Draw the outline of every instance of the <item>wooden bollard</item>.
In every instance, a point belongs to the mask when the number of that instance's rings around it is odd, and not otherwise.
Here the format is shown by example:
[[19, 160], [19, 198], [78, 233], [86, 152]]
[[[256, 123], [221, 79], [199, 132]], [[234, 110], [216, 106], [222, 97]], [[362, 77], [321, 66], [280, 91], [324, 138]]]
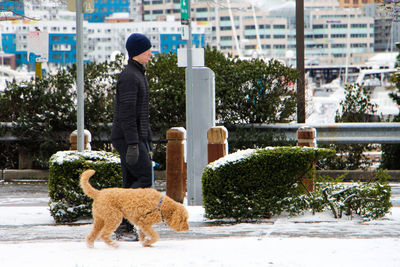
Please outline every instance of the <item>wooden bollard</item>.
[[[91, 150], [91, 133], [87, 130], [85, 128], [84, 133], [84, 150], [92, 151]], [[76, 130], [72, 132], [69, 137], [70, 143], [70, 150], [77, 150], [77, 130]]]
[[[297, 146], [306, 147], [315, 147], [317, 146], [316, 141], [316, 129], [311, 127], [305, 126], [300, 128], [297, 131], [297, 140], [298, 138]], [[308, 191], [314, 191], [314, 177], [303, 177], [302, 181]]]
[[180, 127], [176, 127], [168, 130], [166, 136], [168, 141], [167, 145], [166, 158], [166, 194], [173, 199], [178, 202], [183, 203], [186, 191], [186, 173], [185, 154], [186, 132], [184, 128]]
[[223, 126], [217, 126], [209, 129], [207, 134], [208, 138], [208, 163], [210, 163], [220, 158], [225, 156], [227, 153], [228, 147], [227, 149], [228, 144], [227, 141], [228, 133], [227, 129]]

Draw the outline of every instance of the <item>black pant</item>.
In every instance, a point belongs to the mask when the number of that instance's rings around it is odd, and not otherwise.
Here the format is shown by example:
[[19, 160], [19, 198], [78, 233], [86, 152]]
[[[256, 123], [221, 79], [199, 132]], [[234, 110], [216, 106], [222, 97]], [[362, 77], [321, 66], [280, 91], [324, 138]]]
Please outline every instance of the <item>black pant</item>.
[[119, 152], [121, 161], [121, 165], [123, 180], [123, 188], [144, 188], [152, 186], [152, 161], [150, 157], [150, 147], [148, 141], [140, 140], [138, 145], [139, 151], [139, 157], [137, 163], [133, 166], [128, 165], [126, 162], [126, 154], [128, 145], [126, 143], [124, 139], [119, 139], [117, 140], [112, 140], [112, 143], [115, 149]]

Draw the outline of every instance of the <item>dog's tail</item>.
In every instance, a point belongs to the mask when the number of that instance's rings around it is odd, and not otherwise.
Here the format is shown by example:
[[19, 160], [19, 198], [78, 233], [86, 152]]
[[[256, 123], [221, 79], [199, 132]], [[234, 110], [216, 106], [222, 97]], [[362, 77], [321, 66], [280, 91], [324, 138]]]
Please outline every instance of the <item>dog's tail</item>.
[[95, 199], [99, 191], [91, 186], [89, 182], [90, 177], [94, 175], [95, 171], [91, 169], [89, 169], [82, 173], [80, 177], [80, 185], [84, 193], [88, 196], [93, 199]]

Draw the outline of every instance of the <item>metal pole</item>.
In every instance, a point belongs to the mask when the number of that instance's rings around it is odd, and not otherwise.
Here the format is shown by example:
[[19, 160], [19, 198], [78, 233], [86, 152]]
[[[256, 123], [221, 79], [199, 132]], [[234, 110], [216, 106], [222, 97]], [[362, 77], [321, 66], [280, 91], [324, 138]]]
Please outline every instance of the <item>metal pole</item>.
[[304, 0], [296, 0], [296, 49], [297, 65], [297, 69], [300, 75], [297, 84], [297, 123], [305, 123], [305, 80], [304, 57]]
[[80, 153], [84, 151], [84, 78], [83, 73], [84, 69], [83, 64], [83, 55], [82, 51], [83, 35], [83, 10], [82, 0], [76, 0], [76, 43], [77, 51], [76, 55], [77, 75], [77, 84], [76, 82], [77, 90], [77, 149]]
[[192, 40], [191, 17], [191, 5], [189, 0], [188, 3], [188, 33], [189, 35], [187, 43], [187, 58], [186, 81], [186, 113], [187, 147], [187, 180], [188, 184], [187, 188], [188, 194], [188, 205], [195, 205], [195, 191], [196, 193], [195, 186], [194, 151], [193, 128], [193, 111], [192, 109], [194, 101], [193, 96], [193, 79], [192, 56]]

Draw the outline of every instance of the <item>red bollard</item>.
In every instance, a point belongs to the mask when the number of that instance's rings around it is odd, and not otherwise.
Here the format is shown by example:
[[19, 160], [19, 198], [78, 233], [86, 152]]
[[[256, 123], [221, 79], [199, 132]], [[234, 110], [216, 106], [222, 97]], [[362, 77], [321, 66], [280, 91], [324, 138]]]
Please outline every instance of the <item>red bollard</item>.
[[[316, 141], [316, 129], [311, 127], [305, 126], [300, 128], [297, 131], [297, 137], [298, 139], [297, 146], [306, 147], [315, 147], [317, 146]], [[314, 191], [314, 179], [312, 176], [311, 178], [303, 177], [302, 181], [303, 183], [306, 187], [309, 192]]]
[[168, 141], [167, 145], [166, 158], [166, 194], [173, 199], [178, 202], [183, 203], [186, 191], [186, 171], [185, 154], [186, 132], [184, 128], [180, 127], [176, 127], [168, 130], [166, 136]]
[[207, 134], [208, 138], [208, 163], [210, 163], [220, 158], [225, 156], [227, 153], [227, 145], [228, 147], [227, 139], [228, 133], [227, 129], [223, 126], [217, 126], [209, 129]]

